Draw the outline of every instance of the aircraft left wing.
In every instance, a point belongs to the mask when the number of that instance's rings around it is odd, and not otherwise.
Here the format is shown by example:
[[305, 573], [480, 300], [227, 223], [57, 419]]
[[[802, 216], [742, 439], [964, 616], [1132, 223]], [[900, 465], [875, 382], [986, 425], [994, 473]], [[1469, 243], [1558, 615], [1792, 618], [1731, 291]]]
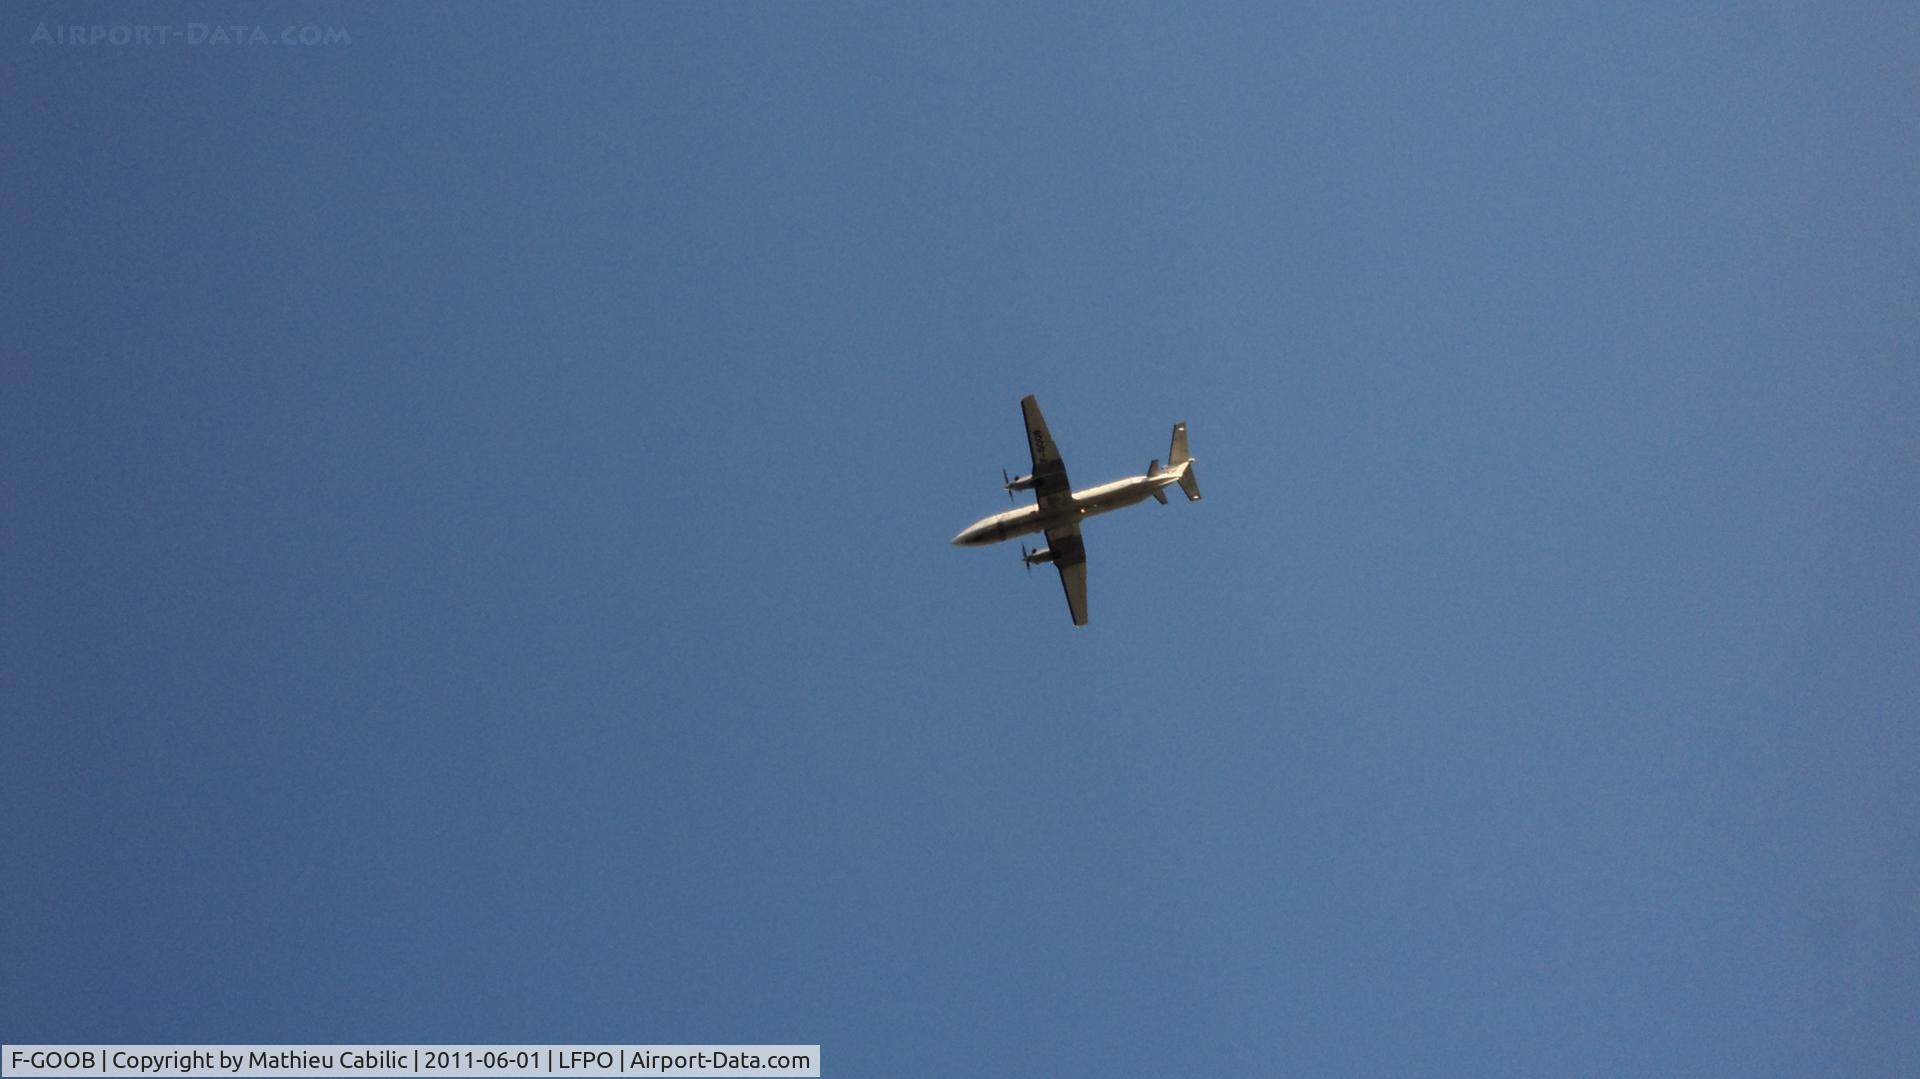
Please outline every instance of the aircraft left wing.
[[[1040, 509], [1045, 513], [1072, 499], [1072, 492], [1062, 458], [1051, 436], [1034, 395], [1028, 395], [1020, 401], [1030, 447], [1035, 495]], [[1077, 528], [1074, 534], [1077, 541]]]
[[1053, 561], [1059, 573], [1074, 626], [1087, 625], [1086, 560], [1084, 544], [1078, 524], [1074, 523], [1046, 531], [1048, 546], [1054, 555]]

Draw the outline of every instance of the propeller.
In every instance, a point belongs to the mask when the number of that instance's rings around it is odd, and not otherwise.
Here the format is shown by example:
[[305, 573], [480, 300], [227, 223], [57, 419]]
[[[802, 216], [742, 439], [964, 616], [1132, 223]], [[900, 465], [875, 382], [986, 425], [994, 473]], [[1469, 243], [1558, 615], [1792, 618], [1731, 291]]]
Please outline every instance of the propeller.
[[1003, 480], [1003, 488], [1006, 492], [1009, 498], [1010, 504], [1017, 504], [1012, 487], [1012, 480], [1004, 466], [1002, 470]]
[[1022, 560], [1027, 572], [1030, 577], [1033, 564], [1029, 557], [1030, 552], [1023, 541], [1020, 546], [1022, 556]]

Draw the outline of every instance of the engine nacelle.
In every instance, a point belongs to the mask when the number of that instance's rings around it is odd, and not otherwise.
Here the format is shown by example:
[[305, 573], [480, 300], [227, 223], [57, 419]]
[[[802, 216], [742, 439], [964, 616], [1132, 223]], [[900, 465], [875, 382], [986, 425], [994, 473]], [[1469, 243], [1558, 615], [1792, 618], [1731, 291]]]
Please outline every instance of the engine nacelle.
[[1057, 555], [1048, 547], [1029, 552], [1023, 551], [1023, 559], [1029, 566], [1043, 564], [1055, 561]]
[[1034, 489], [1038, 485], [1031, 474], [1012, 478], [1005, 483], [1004, 489], [1010, 492]]

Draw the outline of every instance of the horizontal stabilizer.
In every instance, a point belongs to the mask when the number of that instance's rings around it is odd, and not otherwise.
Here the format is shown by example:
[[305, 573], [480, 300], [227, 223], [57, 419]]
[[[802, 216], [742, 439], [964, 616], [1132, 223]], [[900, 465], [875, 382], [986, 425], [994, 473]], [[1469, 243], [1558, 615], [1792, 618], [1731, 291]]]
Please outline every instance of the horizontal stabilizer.
[[1185, 466], [1178, 483], [1190, 501], [1200, 501], [1202, 496], [1192, 464], [1190, 460]]

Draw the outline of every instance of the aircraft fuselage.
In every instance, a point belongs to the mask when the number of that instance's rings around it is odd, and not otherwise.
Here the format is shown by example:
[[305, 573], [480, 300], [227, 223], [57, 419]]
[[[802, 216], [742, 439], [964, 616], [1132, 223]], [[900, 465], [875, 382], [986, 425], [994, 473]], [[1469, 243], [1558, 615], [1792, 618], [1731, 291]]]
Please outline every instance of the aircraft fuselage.
[[1149, 475], [1138, 475], [1074, 492], [1071, 503], [1046, 514], [1039, 505], [1024, 506], [984, 518], [970, 526], [953, 539], [954, 546], [985, 546], [1016, 537], [1041, 532], [1136, 504], [1177, 483], [1185, 467], [1174, 467]]

